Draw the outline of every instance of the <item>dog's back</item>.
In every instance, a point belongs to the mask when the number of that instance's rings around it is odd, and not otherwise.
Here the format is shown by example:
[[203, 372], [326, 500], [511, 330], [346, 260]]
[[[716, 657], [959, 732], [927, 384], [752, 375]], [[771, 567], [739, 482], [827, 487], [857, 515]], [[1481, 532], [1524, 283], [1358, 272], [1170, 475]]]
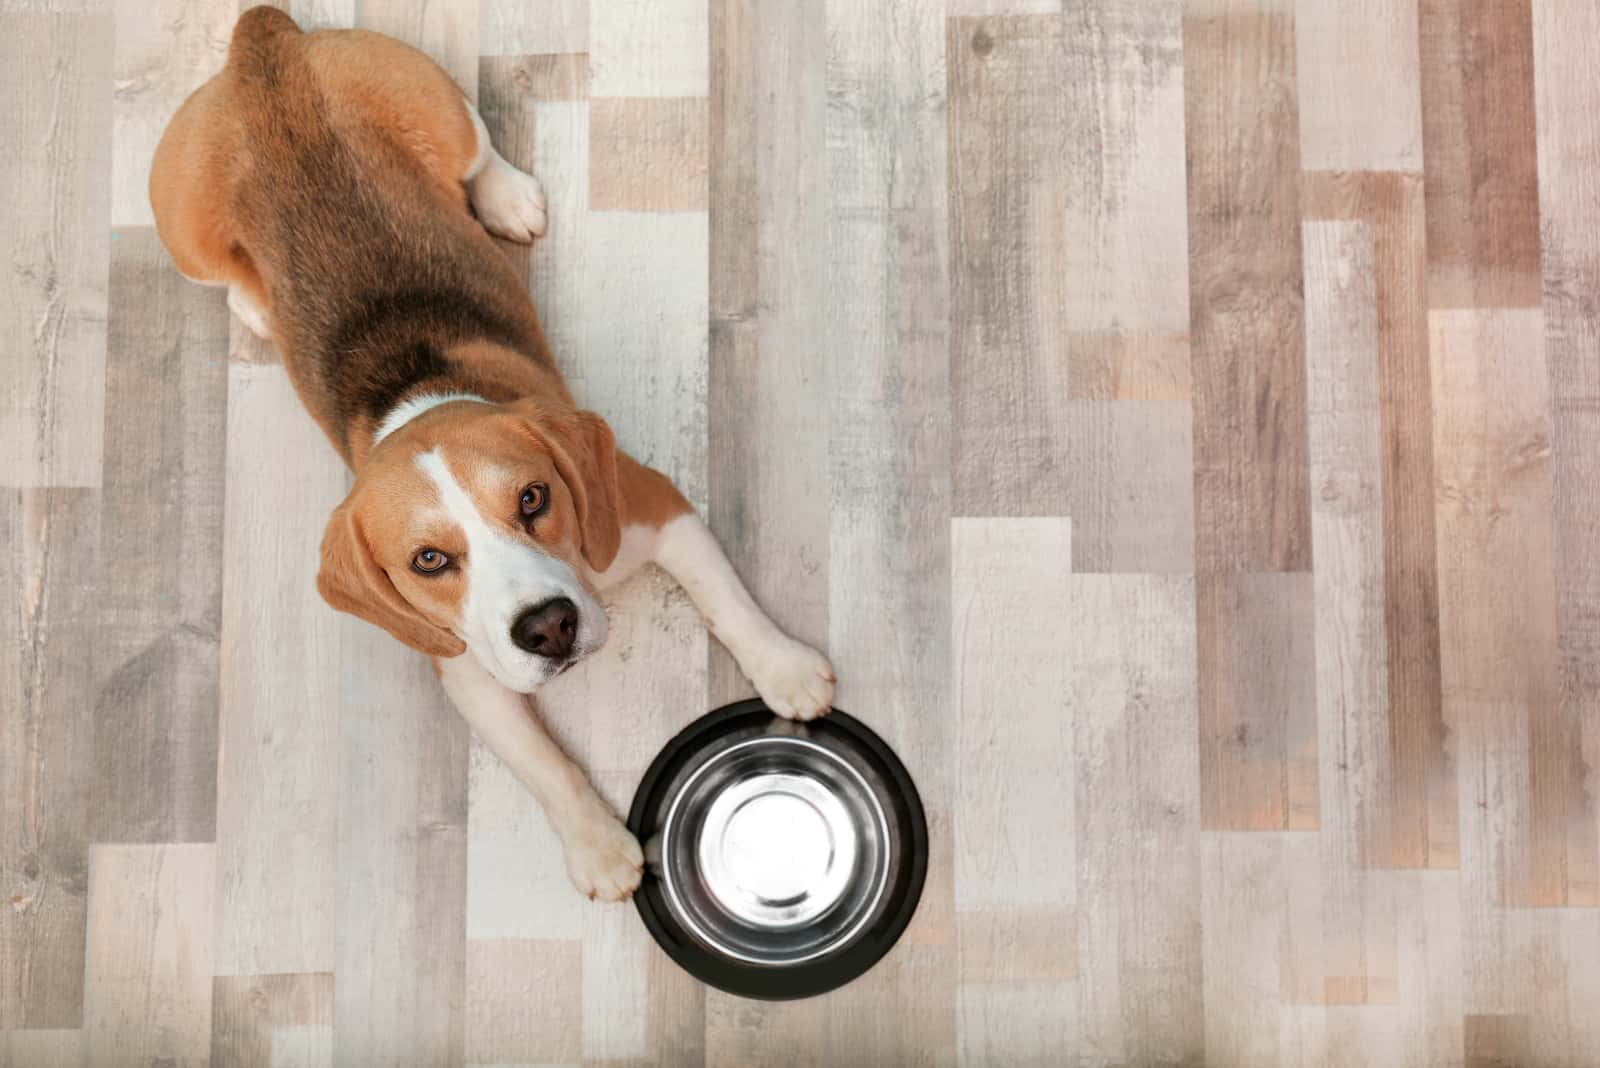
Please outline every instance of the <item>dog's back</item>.
[[[347, 458], [351, 425], [391, 402], [394, 389], [442, 370], [449, 347], [478, 339], [517, 350], [545, 369], [554, 371], [531, 302], [512, 267], [469, 213], [462, 181], [478, 143], [465, 100], [450, 78], [422, 53], [384, 36], [354, 29], [306, 34], [281, 10], [257, 6], [239, 18], [225, 68], [186, 102], [164, 134], [152, 171], [151, 196], [159, 232], [183, 272], [193, 278], [241, 287], [271, 314], [271, 330], [304, 402]], [[497, 393], [494, 382], [481, 382], [484, 395]]]

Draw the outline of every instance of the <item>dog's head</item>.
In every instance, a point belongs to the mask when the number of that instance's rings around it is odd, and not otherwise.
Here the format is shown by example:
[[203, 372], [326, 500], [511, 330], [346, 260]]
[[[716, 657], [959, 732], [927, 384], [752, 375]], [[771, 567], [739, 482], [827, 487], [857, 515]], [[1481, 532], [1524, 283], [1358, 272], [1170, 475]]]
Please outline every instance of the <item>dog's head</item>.
[[527, 693], [605, 643], [607, 616], [585, 577], [609, 567], [620, 545], [615, 440], [609, 427], [597, 414], [521, 401], [506, 405], [458, 400], [427, 411], [378, 443], [347, 498], [332, 514], [323, 539], [318, 589], [331, 605], [383, 627], [406, 644], [435, 657], [475, 656], [503, 686]]

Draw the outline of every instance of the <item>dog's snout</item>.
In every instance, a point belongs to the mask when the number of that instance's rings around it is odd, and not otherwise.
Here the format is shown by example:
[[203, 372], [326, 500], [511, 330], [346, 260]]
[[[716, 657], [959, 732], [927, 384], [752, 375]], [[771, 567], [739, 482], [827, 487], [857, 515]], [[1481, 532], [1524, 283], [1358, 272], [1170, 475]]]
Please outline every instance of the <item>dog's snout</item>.
[[578, 610], [573, 601], [562, 596], [524, 610], [513, 622], [510, 631], [512, 641], [521, 650], [551, 659], [562, 659], [568, 655], [576, 638], [578, 625]]

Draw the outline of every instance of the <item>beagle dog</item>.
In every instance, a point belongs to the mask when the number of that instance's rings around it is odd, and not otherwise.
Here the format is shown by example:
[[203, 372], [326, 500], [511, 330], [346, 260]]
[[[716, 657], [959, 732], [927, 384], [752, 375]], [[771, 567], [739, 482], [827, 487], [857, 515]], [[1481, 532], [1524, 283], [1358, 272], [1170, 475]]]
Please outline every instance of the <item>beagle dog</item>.
[[160, 236], [182, 274], [200, 283], [228, 286], [229, 305], [248, 328], [275, 343], [298, 395], [355, 475], [353, 490], [327, 521], [317, 585], [328, 604], [376, 624], [431, 658], [451, 700], [484, 741], [537, 798], [563, 842], [571, 880], [590, 898], [622, 900], [638, 886], [643, 859], [638, 843], [546, 732], [523, 696], [602, 646], [608, 634], [600, 593], [650, 561], [680, 582], [772, 710], [802, 721], [828, 712], [836, 683], [827, 658], [784, 634], [752, 600], [708, 529], [668, 478], [619, 452], [602, 417], [576, 408], [541, 331], [534, 304], [490, 233], [526, 243], [546, 230], [546, 204], [538, 182], [497, 155], [479, 115], [448, 76], [422, 53], [382, 35], [350, 30], [305, 33], [279, 9], [256, 6], [238, 19], [225, 68], [186, 100], [167, 127], [154, 158], [149, 190]]

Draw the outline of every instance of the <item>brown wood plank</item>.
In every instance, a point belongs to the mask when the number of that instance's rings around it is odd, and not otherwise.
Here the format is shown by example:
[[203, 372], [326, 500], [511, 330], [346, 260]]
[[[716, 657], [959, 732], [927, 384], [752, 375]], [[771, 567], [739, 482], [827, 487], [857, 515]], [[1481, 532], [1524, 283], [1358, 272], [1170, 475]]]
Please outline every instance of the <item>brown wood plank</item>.
[[224, 290], [197, 286], [178, 274], [152, 229], [115, 231], [111, 248], [111, 312], [108, 340], [105, 477], [100, 552], [100, 627], [97, 656], [95, 837], [110, 842], [202, 842], [215, 837], [223, 483], [229, 318]]
[[945, 46], [949, 62], [950, 377], [953, 404], [953, 498], [961, 515], [1066, 515], [1070, 473], [1064, 463], [1068, 369], [1061, 352], [1065, 328], [1061, 238], [1065, 191], [1062, 163], [1068, 158], [1069, 110], [1060, 82], [1067, 62], [1060, 15], [1027, 15], [989, 18], [950, 18]]
[[1198, 669], [1200, 692], [1199, 762], [1201, 778], [1202, 826], [1209, 830], [1305, 830], [1319, 827], [1319, 795], [1312, 575], [1270, 573], [1207, 575], [1197, 577]]
[[7, 373], [0, 385], [0, 455], [6, 458], [0, 486], [100, 486], [106, 316], [106, 273], [110, 187], [113, 23], [108, 15], [7, 14], [0, 35], [0, 94], [7, 102], [7, 118], [0, 136], [0, 196], [7, 208], [0, 235], [9, 251], [1, 277], [0, 334], [8, 340]]
[[95, 767], [93, 747], [93, 673], [98, 606], [94, 591], [94, 566], [100, 519], [99, 492], [85, 489], [0, 491], [0, 542], [10, 547], [0, 581], [8, 609], [0, 626], [0, 788], [0, 810], [7, 814], [0, 846], [0, 879], [7, 907], [0, 908], [0, 1029], [76, 1029], [81, 1023], [88, 872], [88, 838]]
[[1391, 772], [1389, 863], [1402, 867], [1454, 867], [1459, 856], [1456, 777], [1447, 750], [1448, 731], [1440, 689], [1437, 556], [1435, 548], [1433, 406], [1428, 339], [1426, 241], [1423, 180], [1416, 175], [1309, 172], [1303, 175], [1303, 209], [1307, 219], [1360, 220], [1373, 226], [1375, 247], [1384, 550], [1383, 568]]
[[211, 1063], [215, 1065], [263, 1066], [272, 1064], [273, 1030], [280, 1027], [330, 1026], [334, 1021], [334, 973], [280, 973], [244, 976], [219, 976], [214, 979], [212, 997]]
[[1189, 0], [1184, 19], [1185, 86], [1194, 410], [1196, 569], [1200, 572], [1299, 572], [1311, 569], [1310, 509], [1306, 453], [1304, 340], [1298, 184], [1299, 156], [1293, 5], [1287, 0], [1241, 3], [1228, 0]]
[[1422, 122], [1426, 188], [1430, 307], [1537, 307], [1541, 293], [1538, 177], [1532, 45], [1532, 0], [1419, 0]]

